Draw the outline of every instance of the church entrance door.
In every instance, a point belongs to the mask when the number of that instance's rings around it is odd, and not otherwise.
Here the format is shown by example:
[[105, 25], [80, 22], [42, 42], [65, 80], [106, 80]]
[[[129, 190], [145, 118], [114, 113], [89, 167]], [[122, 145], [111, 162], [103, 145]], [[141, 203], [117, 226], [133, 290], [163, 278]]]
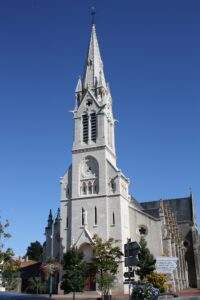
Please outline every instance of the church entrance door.
[[85, 285], [84, 290], [87, 291], [94, 291], [96, 290], [95, 273], [92, 267], [91, 263], [93, 256], [93, 250], [90, 244], [89, 243], [85, 243], [80, 246], [79, 250], [83, 252], [84, 256], [84, 260], [87, 264], [87, 269], [85, 281]]

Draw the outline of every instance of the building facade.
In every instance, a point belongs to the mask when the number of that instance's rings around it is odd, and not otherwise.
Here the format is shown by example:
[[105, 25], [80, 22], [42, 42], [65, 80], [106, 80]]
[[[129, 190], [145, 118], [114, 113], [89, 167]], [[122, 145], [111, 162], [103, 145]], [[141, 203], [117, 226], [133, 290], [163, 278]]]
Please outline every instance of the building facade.
[[[139, 203], [129, 194], [129, 180], [118, 167], [116, 159], [115, 146], [115, 121], [112, 109], [112, 96], [105, 75], [96, 33], [95, 25], [93, 23], [83, 75], [78, 81], [75, 93], [75, 106], [73, 111], [74, 121], [74, 134], [72, 152], [72, 162], [68, 169], [60, 180], [61, 190], [60, 210], [56, 219], [53, 220], [51, 212], [48, 219], [48, 224], [45, 230], [46, 240], [44, 247], [44, 260], [51, 256], [62, 258], [63, 253], [75, 245], [84, 252], [85, 260], [89, 262], [92, 258], [93, 253], [91, 245], [92, 237], [96, 234], [106, 240], [113, 238], [116, 244], [121, 248], [122, 252], [127, 239], [130, 238], [134, 241], [138, 241], [144, 235], [150, 250], [155, 257], [163, 255], [178, 257], [178, 269], [174, 272], [172, 280], [175, 288], [180, 289], [188, 287], [191, 282], [194, 287], [199, 279], [198, 270], [199, 262], [195, 251], [198, 251], [198, 232], [195, 226], [193, 217], [189, 215], [187, 220], [183, 218], [183, 215], [178, 213], [179, 207], [172, 204], [175, 200], [163, 200], [152, 202]], [[123, 290], [124, 273], [126, 269], [123, 262], [121, 263], [116, 283], [115, 289]], [[184, 258], [191, 247], [195, 269], [194, 273], [188, 280], [190, 254], [187, 262]], [[193, 203], [189, 196], [188, 200], [193, 210]], [[194, 241], [194, 234], [196, 238], [196, 245]], [[185, 223], [181, 221], [189, 221]]]

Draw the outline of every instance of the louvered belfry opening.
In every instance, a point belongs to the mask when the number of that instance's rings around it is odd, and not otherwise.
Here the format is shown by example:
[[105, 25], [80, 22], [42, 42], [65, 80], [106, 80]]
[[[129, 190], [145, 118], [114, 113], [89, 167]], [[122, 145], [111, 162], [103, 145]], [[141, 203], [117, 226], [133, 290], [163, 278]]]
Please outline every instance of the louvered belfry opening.
[[97, 122], [96, 115], [97, 114], [93, 113], [91, 115], [91, 140], [94, 142], [96, 142], [97, 134]]
[[86, 114], [82, 116], [83, 133], [83, 142], [88, 143], [88, 114], [87, 116]]

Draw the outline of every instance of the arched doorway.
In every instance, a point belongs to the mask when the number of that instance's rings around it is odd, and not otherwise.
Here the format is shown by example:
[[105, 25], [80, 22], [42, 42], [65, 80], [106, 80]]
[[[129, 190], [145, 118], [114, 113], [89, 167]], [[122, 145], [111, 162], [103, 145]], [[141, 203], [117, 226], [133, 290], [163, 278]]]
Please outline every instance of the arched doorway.
[[79, 249], [84, 255], [84, 260], [87, 264], [87, 269], [85, 281], [85, 285], [84, 290], [89, 291], [95, 291], [96, 289], [95, 275], [95, 271], [92, 267], [91, 263], [93, 258], [93, 251], [92, 246], [88, 243], [83, 243], [79, 248]]

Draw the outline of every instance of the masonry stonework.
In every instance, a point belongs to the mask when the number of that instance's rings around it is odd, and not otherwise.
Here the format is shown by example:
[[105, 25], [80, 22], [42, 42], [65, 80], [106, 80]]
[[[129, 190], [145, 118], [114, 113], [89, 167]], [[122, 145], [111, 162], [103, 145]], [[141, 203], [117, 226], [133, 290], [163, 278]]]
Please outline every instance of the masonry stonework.
[[[73, 246], [80, 248], [84, 253], [86, 261], [90, 261], [92, 257], [91, 241], [95, 233], [105, 240], [112, 238], [122, 251], [126, 242], [130, 238], [134, 241], [138, 241], [144, 235], [150, 250], [155, 257], [163, 255], [178, 257], [178, 267], [173, 276], [174, 289], [178, 290], [190, 286], [200, 286], [199, 263], [199, 237], [195, 221], [193, 201], [192, 197], [177, 199], [139, 203], [129, 194], [129, 180], [117, 166], [115, 151], [115, 121], [112, 110], [112, 98], [109, 86], [105, 79], [104, 70], [97, 39], [95, 26], [93, 23], [83, 75], [78, 81], [75, 93], [75, 106], [73, 111], [74, 121], [74, 138], [72, 150], [72, 163], [60, 180], [61, 190], [60, 209], [54, 221], [50, 212], [47, 226], [45, 230], [46, 240], [44, 247], [44, 261], [52, 256], [61, 261], [63, 253]], [[123, 290], [124, 273], [126, 270], [123, 261], [120, 266], [115, 289]]]

